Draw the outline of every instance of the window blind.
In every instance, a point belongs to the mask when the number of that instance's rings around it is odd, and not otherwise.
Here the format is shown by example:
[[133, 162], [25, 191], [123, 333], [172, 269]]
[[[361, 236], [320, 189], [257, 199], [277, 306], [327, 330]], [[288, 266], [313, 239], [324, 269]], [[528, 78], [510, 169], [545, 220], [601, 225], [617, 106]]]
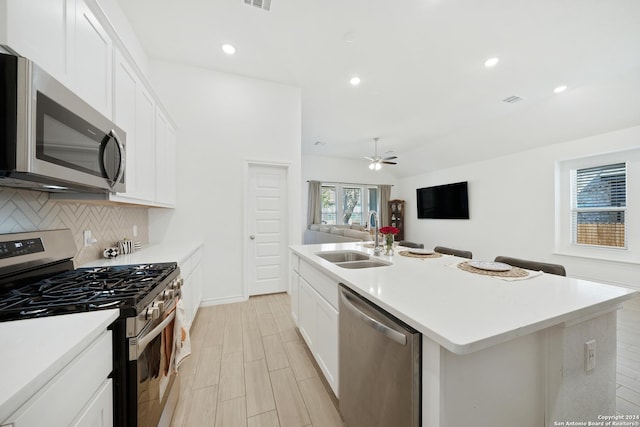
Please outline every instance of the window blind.
[[573, 172], [572, 211], [572, 231], [573, 243], [591, 245], [617, 247], [626, 247], [625, 215], [627, 194], [626, 187], [626, 163], [617, 163], [587, 168], [577, 169]]

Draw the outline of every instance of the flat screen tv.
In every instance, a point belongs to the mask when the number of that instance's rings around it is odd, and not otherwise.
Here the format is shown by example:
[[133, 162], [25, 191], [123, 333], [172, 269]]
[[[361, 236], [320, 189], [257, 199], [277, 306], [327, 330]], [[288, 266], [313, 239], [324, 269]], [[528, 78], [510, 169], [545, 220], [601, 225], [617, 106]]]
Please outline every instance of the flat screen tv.
[[469, 219], [468, 198], [468, 186], [466, 181], [455, 183], [417, 189], [417, 218], [422, 219], [428, 218], [435, 219]]

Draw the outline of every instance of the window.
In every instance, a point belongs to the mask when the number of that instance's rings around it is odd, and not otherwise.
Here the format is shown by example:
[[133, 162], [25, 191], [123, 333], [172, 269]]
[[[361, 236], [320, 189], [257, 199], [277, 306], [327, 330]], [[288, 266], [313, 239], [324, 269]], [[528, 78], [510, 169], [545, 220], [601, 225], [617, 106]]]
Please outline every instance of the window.
[[559, 254], [612, 261], [640, 263], [640, 214], [640, 186], [632, 184], [640, 181], [640, 149], [634, 149], [556, 162], [555, 252]]
[[612, 164], [572, 170], [572, 243], [577, 244], [617, 247], [626, 247], [625, 232], [626, 188], [626, 163], [621, 163]]
[[368, 221], [367, 213], [371, 210], [378, 210], [377, 191], [377, 187], [373, 186], [346, 184], [339, 184], [323, 183], [321, 187], [321, 213], [322, 223], [334, 225], [343, 224], [356, 224], [367, 225]]
[[363, 193], [362, 188], [356, 187], [343, 187], [343, 224], [363, 224], [362, 203], [362, 199]]
[[336, 186], [322, 185], [321, 188], [321, 216], [323, 224], [330, 224], [335, 225], [337, 216], [336, 193]]

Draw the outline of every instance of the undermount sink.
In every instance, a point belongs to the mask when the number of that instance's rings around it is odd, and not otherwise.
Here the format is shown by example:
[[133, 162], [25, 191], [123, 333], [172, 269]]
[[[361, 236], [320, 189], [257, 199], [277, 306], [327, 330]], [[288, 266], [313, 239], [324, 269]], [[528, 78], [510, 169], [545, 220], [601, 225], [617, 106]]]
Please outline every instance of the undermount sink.
[[356, 251], [329, 251], [325, 252], [316, 253], [316, 255], [340, 267], [350, 269], [357, 269], [378, 267], [391, 265], [391, 263], [375, 259], [370, 258], [369, 254]]
[[356, 251], [332, 251], [328, 252], [322, 252], [316, 253], [316, 255], [330, 262], [335, 263], [351, 261], [355, 261], [368, 260], [370, 258], [368, 254]]
[[354, 261], [348, 262], [334, 263], [339, 267], [351, 269], [357, 269], [368, 268], [379, 267], [391, 265], [391, 264], [386, 262], [375, 260], [370, 259], [368, 260]]

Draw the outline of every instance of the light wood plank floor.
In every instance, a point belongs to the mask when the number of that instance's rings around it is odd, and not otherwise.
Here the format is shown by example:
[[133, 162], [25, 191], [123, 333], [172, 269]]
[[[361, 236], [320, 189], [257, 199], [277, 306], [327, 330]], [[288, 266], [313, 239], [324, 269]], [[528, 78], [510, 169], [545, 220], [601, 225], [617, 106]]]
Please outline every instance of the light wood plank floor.
[[[300, 338], [289, 315], [289, 298], [286, 293], [249, 298], [247, 302], [200, 308], [191, 332], [193, 353], [181, 367], [181, 396], [171, 427], [225, 426], [272, 427], [306, 426], [325, 427], [344, 427], [331, 396], [327, 391]], [[640, 296], [625, 303], [618, 316], [617, 396], [616, 405], [618, 414], [640, 414]]]
[[180, 367], [181, 395], [171, 427], [197, 427], [202, 426], [225, 427], [245, 426], [250, 427], [343, 427], [342, 420], [313, 363], [295, 328], [290, 316], [290, 301], [287, 293], [253, 297], [246, 302], [200, 308], [191, 331], [192, 354]]
[[618, 414], [633, 415], [640, 415], [640, 297], [637, 297], [624, 303], [623, 309], [618, 312], [618, 337], [617, 374], [616, 407]]

